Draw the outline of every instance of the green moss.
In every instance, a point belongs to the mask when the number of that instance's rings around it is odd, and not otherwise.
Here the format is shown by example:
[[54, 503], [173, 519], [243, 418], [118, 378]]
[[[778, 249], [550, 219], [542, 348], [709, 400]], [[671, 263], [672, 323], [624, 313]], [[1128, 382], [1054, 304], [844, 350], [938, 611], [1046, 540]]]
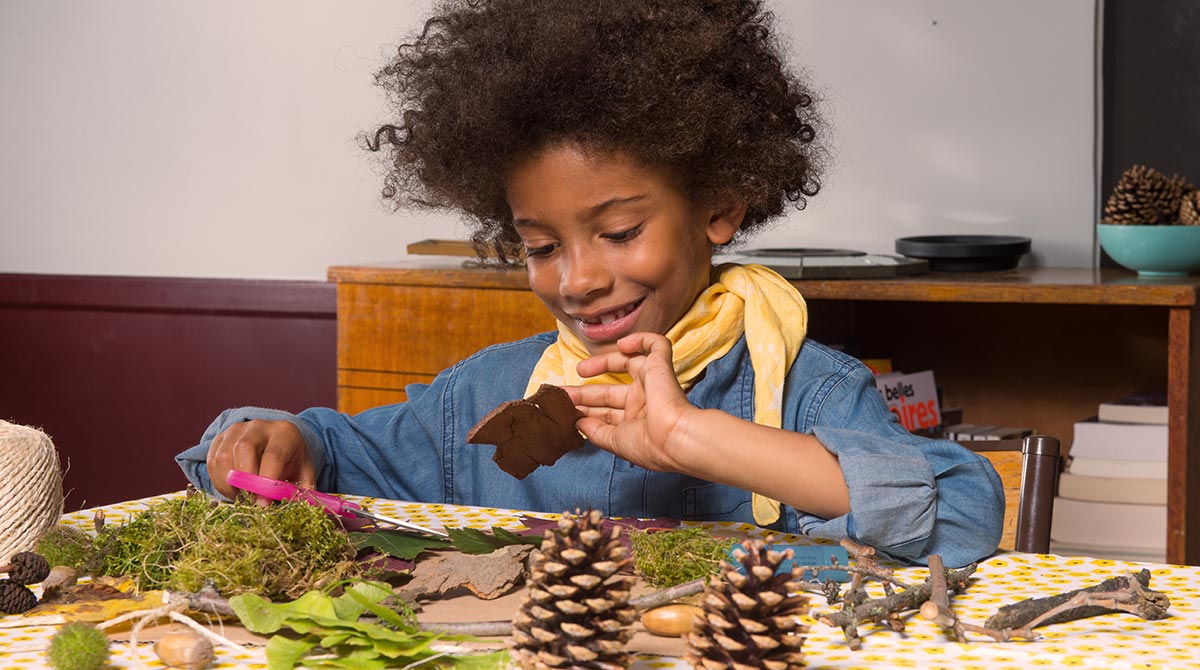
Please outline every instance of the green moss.
[[108, 662], [110, 651], [109, 642], [104, 633], [93, 624], [81, 622], [66, 623], [52, 638], [47, 653], [49, 664], [57, 670], [96, 670], [102, 667]]
[[329, 582], [343, 579], [355, 572], [354, 549], [347, 536], [322, 509], [302, 502], [282, 503], [263, 508], [251, 502], [215, 504], [199, 493], [155, 504], [124, 525], [103, 531], [96, 539], [97, 557], [93, 572], [108, 575], [129, 575], [135, 577], [142, 588], [196, 592], [209, 582], [224, 596], [254, 592], [269, 598], [293, 597]]
[[83, 570], [93, 553], [93, 539], [91, 535], [73, 526], [57, 525], [48, 530], [39, 540], [34, 551], [45, 557], [51, 566], [68, 566], [78, 571]]
[[656, 588], [665, 588], [697, 579], [706, 578], [716, 573], [721, 560], [725, 559], [730, 548], [736, 542], [732, 539], [713, 538], [705, 528], [692, 527], [656, 532], [634, 532], [631, 536], [635, 572], [643, 577], [647, 583]]

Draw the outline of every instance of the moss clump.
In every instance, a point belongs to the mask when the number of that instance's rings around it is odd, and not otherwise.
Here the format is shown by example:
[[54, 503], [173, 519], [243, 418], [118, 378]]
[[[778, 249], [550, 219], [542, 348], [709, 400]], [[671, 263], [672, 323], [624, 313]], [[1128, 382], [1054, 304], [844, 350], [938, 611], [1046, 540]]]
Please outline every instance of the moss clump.
[[354, 549], [346, 533], [335, 524], [322, 509], [302, 502], [286, 502], [263, 508], [251, 502], [214, 503], [201, 494], [196, 493], [152, 505], [124, 525], [102, 531], [96, 540], [97, 553], [92, 572], [99, 574], [134, 576], [141, 588], [195, 592], [209, 582], [225, 596], [254, 592], [270, 599], [294, 597], [325, 584], [350, 577], [355, 571]]
[[94, 553], [93, 537], [87, 533], [73, 526], [57, 525], [48, 530], [39, 540], [34, 551], [45, 557], [51, 566], [69, 566], [78, 572], [82, 572]]
[[93, 624], [81, 622], [72, 622], [64, 625], [52, 638], [47, 654], [50, 665], [57, 670], [96, 670], [107, 664], [110, 652], [109, 642], [104, 633]]
[[634, 556], [634, 569], [647, 583], [656, 588], [665, 588], [697, 579], [706, 578], [716, 573], [722, 560], [726, 559], [729, 550], [736, 542], [732, 539], [713, 538], [704, 528], [693, 527], [654, 532], [634, 532], [630, 537]]

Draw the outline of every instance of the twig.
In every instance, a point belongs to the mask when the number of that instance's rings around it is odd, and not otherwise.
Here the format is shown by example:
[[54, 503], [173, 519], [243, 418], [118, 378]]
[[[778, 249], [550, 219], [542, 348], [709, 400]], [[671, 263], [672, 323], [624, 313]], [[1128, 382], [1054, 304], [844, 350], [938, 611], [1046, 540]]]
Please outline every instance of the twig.
[[[828, 625], [842, 628], [852, 649], [857, 649], [861, 639], [857, 633], [857, 626], [864, 623], [875, 622], [887, 622], [894, 628], [899, 619], [899, 613], [918, 608], [925, 602], [929, 600], [932, 589], [931, 580], [927, 580], [921, 584], [909, 587], [884, 598], [865, 600], [856, 604], [850, 604], [849, 591], [847, 595], [847, 606], [842, 611], [821, 615], [820, 620]], [[965, 588], [976, 568], [975, 563], [964, 568], [947, 572], [943, 570], [948, 589], [959, 590]]]
[[703, 591], [706, 579], [701, 578], [663, 589], [634, 598], [630, 599], [630, 605], [641, 610], [646, 610], [668, 604], [682, 598], [697, 594]]
[[954, 636], [956, 641], [961, 643], [966, 641], [963, 626], [949, 604], [949, 595], [944, 564], [939, 554], [929, 555], [928, 564], [929, 570], [930, 596], [928, 600], [921, 604], [919, 611], [922, 617], [950, 630]]
[[855, 562], [858, 568], [883, 581], [889, 581], [904, 589], [908, 587], [894, 580], [893, 576], [894, 570], [880, 566], [875, 559], [876, 550], [872, 547], [860, 544], [844, 537], [839, 543]]
[[236, 616], [236, 613], [230, 605], [228, 599], [220, 595], [210, 582], [196, 592], [169, 592], [169, 597], [174, 600], [181, 599], [185, 602], [188, 610], [207, 613], [225, 617]]
[[1048, 597], [1029, 599], [1001, 607], [996, 613], [985, 621], [984, 627], [997, 630], [1010, 629], [1016, 631], [1119, 611], [1130, 612], [1148, 620], [1164, 619], [1170, 606], [1170, 600], [1165, 594], [1149, 589], [1150, 571], [1143, 568], [1139, 573], [1122, 575], [1107, 579], [1093, 586]]

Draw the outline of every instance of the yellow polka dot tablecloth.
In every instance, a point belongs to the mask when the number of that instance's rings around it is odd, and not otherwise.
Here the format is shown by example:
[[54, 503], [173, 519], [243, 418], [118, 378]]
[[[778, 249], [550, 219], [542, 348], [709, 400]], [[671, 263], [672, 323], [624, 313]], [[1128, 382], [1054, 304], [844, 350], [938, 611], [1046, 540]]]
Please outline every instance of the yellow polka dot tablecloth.
[[[1080, 667], [1143, 670], [1200, 668], [1200, 568], [1088, 558], [1003, 552], [979, 564], [970, 588], [951, 597], [951, 606], [962, 622], [980, 625], [1001, 606], [1032, 597], [1043, 597], [1094, 585], [1105, 579], [1147, 568], [1151, 573], [1150, 588], [1168, 595], [1171, 602], [1168, 619], [1149, 622], [1130, 614], [1111, 614], [1041, 627], [1039, 640], [1000, 642], [968, 633], [966, 643], [957, 643], [939, 627], [911, 613], [906, 615], [904, 632], [896, 632], [881, 624], [861, 625], [862, 647], [851, 651], [839, 629], [813, 621], [804, 647], [807, 667], [817, 669], [923, 668], [964, 670]], [[520, 528], [522, 512], [504, 509], [408, 503], [364, 498], [352, 498], [374, 512], [431, 527]], [[42, 670], [50, 667], [44, 651], [57, 627], [53, 625], [21, 625], [21, 616], [0, 617], [0, 670]], [[109, 668], [165, 668], [147, 644], [136, 646], [116, 641]], [[219, 647], [212, 668], [267, 669], [263, 648], [247, 645], [245, 653]], [[109, 524], [121, 524], [151, 504], [181, 493], [101, 507]], [[690, 668], [678, 657], [638, 654], [633, 670]], [[96, 508], [64, 515], [63, 522], [91, 531]], [[924, 568], [898, 568], [896, 578], [910, 585], [922, 582], [929, 573]], [[738, 524], [716, 524], [713, 528], [762, 538], [762, 530]], [[835, 610], [822, 595], [811, 594], [813, 615]], [[871, 584], [871, 597], [884, 596], [881, 586]]]

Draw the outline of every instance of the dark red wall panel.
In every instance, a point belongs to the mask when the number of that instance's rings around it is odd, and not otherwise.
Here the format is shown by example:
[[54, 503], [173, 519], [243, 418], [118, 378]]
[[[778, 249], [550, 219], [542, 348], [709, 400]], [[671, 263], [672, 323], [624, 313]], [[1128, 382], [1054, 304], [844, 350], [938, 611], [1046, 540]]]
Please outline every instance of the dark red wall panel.
[[228, 406], [255, 405], [297, 411], [311, 406], [336, 406], [336, 287], [324, 282], [65, 276], [0, 274], [0, 418], [42, 428], [51, 436], [64, 463], [68, 510], [72, 510], [181, 489], [187, 483], [173, 461], [174, 453], [194, 444], [213, 417]]

